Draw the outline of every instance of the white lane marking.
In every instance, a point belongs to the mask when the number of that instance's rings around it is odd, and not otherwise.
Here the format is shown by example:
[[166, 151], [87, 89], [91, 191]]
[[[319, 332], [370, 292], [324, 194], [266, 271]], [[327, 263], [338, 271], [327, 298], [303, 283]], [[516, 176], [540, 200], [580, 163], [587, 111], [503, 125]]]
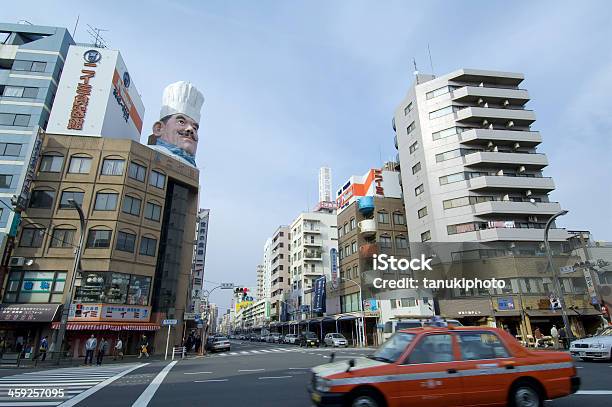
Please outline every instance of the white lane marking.
[[253, 350], [251, 351], [250, 352], [250, 353], [255, 354], [259, 354], [260, 352], [261, 351]]
[[261, 352], [271, 353], [271, 351], [269, 350], [261, 350]]
[[249, 352], [243, 351], [239, 352], [242, 354], [249, 354]]
[[574, 394], [581, 395], [612, 395], [612, 390], [584, 390], [580, 391], [578, 391]]
[[229, 355], [238, 355], [238, 353], [236, 352], [230, 352]]
[[209, 380], [199, 380], [193, 381], [197, 383], [215, 382], [226, 382], [229, 380], [227, 379], [211, 379]]
[[257, 378], [260, 380], [271, 379], [277, 379], [290, 378], [294, 376], [286, 375], [288, 376], [275, 376], [261, 377]]
[[186, 372], [183, 374], [187, 375], [204, 374], [212, 374], [212, 372], [208, 371], [205, 371], [201, 372]]
[[68, 407], [73, 406], [85, 399], [91, 395], [105, 387], [113, 382], [118, 379], [139, 368], [144, 367], [150, 363], [142, 363], [129, 369], [123, 371], [103, 381], [74, 397], [59, 405], [63, 407]]
[[262, 371], [266, 370], [262, 368], [260, 369], [243, 369], [237, 371], [239, 372], [255, 372]]
[[[48, 406], [56, 406], [60, 404], [60, 402], [33, 402], [29, 401], [28, 404], [29, 407]], [[0, 403], [0, 406], [14, 406], [18, 405], [14, 402], [8, 402], [4, 403]]]
[[135, 402], [131, 407], [146, 407], [149, 403], [157, 390], [169, 372], [174, 366], [178, 361], [172, 361], [161, 370]]
[[583, 369], [583, 367], [581, 366], [576, 366], [577, 369]]
[[300, 367], [299, 367], [297, 368], [288, 368], [288, 370], [308, 370], [312, 368]]

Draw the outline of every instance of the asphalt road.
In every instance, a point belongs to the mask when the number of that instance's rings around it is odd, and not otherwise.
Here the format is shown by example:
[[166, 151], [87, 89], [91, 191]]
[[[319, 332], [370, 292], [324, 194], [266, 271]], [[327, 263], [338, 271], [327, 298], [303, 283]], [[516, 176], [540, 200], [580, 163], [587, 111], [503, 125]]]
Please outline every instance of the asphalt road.
[[[86, 368], [56, 369], [27, 373], [27, 382], [36, 388], [65, 388], [64, 398], [32, 399], [16, 399], [7, 395], [7, 390], [24, 382], [23, 376], [5, 376], [0, 379], [0, 406], [47, 406], [51, 405], [99, 407], [114, 406], [158, 407], [255, 405], [260, 406], [310, 406], [310, 401], [306, 389], [310, 376], [309, 368], [328, 362], [331, 349], [319, 348], [307, 349], [286, 345], [233, 341], [231, 351], [210, 356], [193, 358], [174, 363], [162, 361], [141, 360], [120, 365], [108, 365], [101, 368], [92, 367]], [[612, 363], [577, 362], [578, 371], [583, 383], [580, 393], [567, 398], [546, 402], [547, 407], [575, 406], [579, 404], [583, 407], [612, 405]], [[370, 354], [373, 350], [353, 349], [336, 349], [336, 361]]]

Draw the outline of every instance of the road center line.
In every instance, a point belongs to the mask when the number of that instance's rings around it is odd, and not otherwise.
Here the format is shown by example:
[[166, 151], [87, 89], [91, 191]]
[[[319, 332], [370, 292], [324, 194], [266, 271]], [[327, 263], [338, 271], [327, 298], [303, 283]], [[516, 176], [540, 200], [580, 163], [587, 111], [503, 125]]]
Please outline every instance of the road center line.
[[206, 371], [204, 372], [186, 372], [183, 374], [187, 375], [204, 374], [212, 374], [212, 372]]
[[116, 380], [141, 367], [148, 365], [150, 363], [142, 363], [129, 369], [123, 371], [101, 382], [85, 391], [81, 393], [75, 397], [68, 400], [61, 404], [60, 406], [64, 407], [68, 407], [73, 406]]
[[582, 391], [578, 391], [574, 394], [581, 395], [612, 395], [612, 390], [580, 390]]
[[260, 369], [243, 369], [237, 371], [239, 372], [255, 372], [262, 371], [266, 370], [262, 368]]
[[151, 382], [145, 390], [139, 397], [131, 407], [146, 407], [149, 403], [157, 390], [169, 372], [174, 366], [178, 361], [173, 361], [164, 367]]
[[297, 368], [288, 368], [288, 370], [308, 370], [312, 368], [303, 367], [299, 367]]
[[227, 379], [212, 379], [208, 380], [199, 380], [193, 381], [196, 383], [216, 382], [226, 382], [229, 380]]
[[271, 379], [279, 379], [288, 378], [292, 378], [293, 376], [288, 375], [286, 376], [275, 376], [261, 377], [257, 378], [260, 380]]

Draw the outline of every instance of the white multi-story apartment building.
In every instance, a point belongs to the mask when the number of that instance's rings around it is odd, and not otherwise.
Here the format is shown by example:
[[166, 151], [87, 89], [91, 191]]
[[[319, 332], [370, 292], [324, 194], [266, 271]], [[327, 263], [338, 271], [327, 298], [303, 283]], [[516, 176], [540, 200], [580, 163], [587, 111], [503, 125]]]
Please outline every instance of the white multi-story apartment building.
[[337, 250], [337, 217], [335, 211], [331, 213], [322, 211], [302, 213], [290, 225], [291, 237], [290, 265], [291, 293], [289, 312], [293, 320], [307, 318], [310, 314], [301, 306], [306, 306], [311, 309], [313, 281], [326, 275], [328, 282], [331, 278], [331, 267], [330, 252], [332, 248]]
[[271, 297], [272, 266], [272, 260], [273, 256], [272, 249], [272, 238], [268, 238], [264, 246], [263, 253], [263, 273], [262, 292], [262, 296], [257, 299], [265, 299], [269, 300]]
[[[502, 242], [529, 248], [530, 242], [542, 242], [544, 225], [550, 217], [561, 210], [560, 203], [549, 201], [549, 193], [556, 188], [552, 178], [544, 176], [542, 171], [548, 164], [547, 155], [537, 152], [542, 139], [539, 132], [531, 128], [536, 119], [534, 112], [524, 107], [530, 99], [528, 92], [519, 87], [524, 78], [523, 74], [469, 69], [461, 69], [442, 76], [416, 75], [416, 82], [395, 112], [393, 121], [399, 157], [410, 242], [476, 242], [492, 245]], [[549, 233], [550, 241], [563, 241], [568, 237], [567, 232], [554, 226]]]
[[257, 285], [256, 290], [256, 297], [258, 300], [263, 298], [264, 296], [264, 265], [262, 264], [258, 264], [256, 270]]
[[282, 310], [286, 310], [287, 297], [290, 285], [289, 280], [290, 273], [289, 268], [289, 260], [291, 243], [289, 226], [280, 226], [273, 234], [272, 239], [271, 282], [271, 293], [270, 302], [271, 306], [270, 315], [272, 319], [280, 321], [284, 318], [285, 314]]

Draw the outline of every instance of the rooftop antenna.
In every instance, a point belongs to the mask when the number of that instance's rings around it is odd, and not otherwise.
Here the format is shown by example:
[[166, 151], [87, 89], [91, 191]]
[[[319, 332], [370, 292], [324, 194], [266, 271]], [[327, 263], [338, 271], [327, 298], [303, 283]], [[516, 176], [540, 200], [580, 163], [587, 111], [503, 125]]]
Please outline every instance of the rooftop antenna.
[[92, 25], [87, 24], [88, 28], [87, 31], [88, 33], [94, 41], [94, 46], [98, 48], [107, 48], [107, 44], [105, 40], [100, 34], [102, 32], [106, 32], [110, 30], [108, 30], [99, 28], [91, 26]]
[[430, 64], [431, 70], [432, 75], [435, 77], [435, 73], [433, 65], [431, 53], [429, 44], [428, 42], [427, 46], [429, 57]]
[[419, 82], [418, 78], [419, 72], [417, 68], [417, 66], [415, 58], [413, 58], [414, 73], [413, 71], [413, 73], [416, 79], [416, 83], [419, 84]]
[[75, 37], [76, 31], [79, 23], [80, 15], [78, 15], [75, 24], [73, 31], [73, 40]]
[[33, 25], [30, 21], [23, 19], [24, 20], [20, 20], [19, 19], [18, 24], [24, 24]]

